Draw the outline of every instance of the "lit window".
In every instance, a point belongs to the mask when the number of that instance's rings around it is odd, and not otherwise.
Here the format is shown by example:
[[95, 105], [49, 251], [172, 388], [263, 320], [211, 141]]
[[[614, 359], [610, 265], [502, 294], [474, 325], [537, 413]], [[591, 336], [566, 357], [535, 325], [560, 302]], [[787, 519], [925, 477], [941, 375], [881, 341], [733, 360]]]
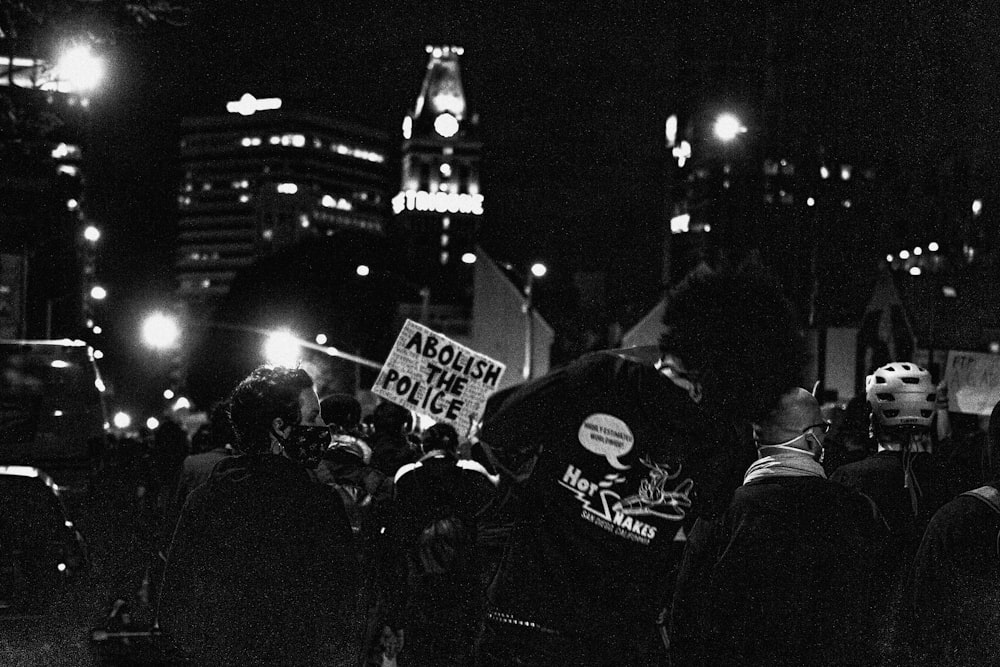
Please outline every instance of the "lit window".
[[210, 191], [212, 190], [212, 186], [211, 182], [204, 182], [202, 186], [202, 190], [205, 191]]
[[928, 250], [932, 252], [935, 252], [939, 250], [939, 244], [936, 242], [932, 242], [928, 244]]
[[262, 143], [262, 139], [259, 137], [256, 137], [252, 138], [252, 145], [255, 146], [260, 146]]
[[440, 255], [440, 263], [443, 265], [448, 263], [449, 255], [450, 254], [446, 251], [442, 251]]
[[977, 216], [982, 213], [983, 203], [981, 199], [975, 199], [972, 204], [972, 211], [973, 215]]
[[447, 234], [442, 234], [441, 237], [441, 246], [443, 247], [447, 247], [450, 240], [449, 235]]
[[285, 182], [287, 183], [279, 183], [277, 186], [277, 192], [283, 194], [288, 194], [293, 195], [298, 192], [298, 188], [297, 184], [293, 183]]
[[452, 174], [452, 169], [449, 163], [445, 162], [440, 165], [439, 170], [443, 178], [450, 178]]
[[886, 259], [886, 261], [890, 263], [894, 261], [894, 256], [891, 254], [887, 254]]
[[914, 256], [920, 256], [923, 252], [922, 248], [918, 246], [914, 248], [913, 253]]
[[310, 221], [307, 215], [304, 214], [300, 216], [300, 224], [302, 228], [309, 228], [310, 224]]
[[851, 208], [852, 204], [852, 203], [850, 199], [847, 199], [843, 200], [842, 204], [844, 208]]
[[72, 211], [76, 210], [79, 206], [79, 202], [75, 199], [70, 198], [66, 203], [66, 206], [68, 210]]
[[193, 184], [189, 182], [184, 184], [184, 188], [183, 188], [185, 192], [192, 192], [193, 190]]
[[292, 136], [292, 145], [295, 147], [304, 147], [306, 143], [306, 139], [304, 135], [297, 134]]
[[442, 229], [447, 231], [450, 227], [451, 223], [450, 217], [446, 216], [442, 218]]
[[318, 138], [314, 138], [313, 141], [313, 148], [318, 149], [322, 148], [322, 141]]
[[272, 145], [277, 145], [281, 143], [281, 137], [277, 135], [272, 135], [269, 139], [269, 143]]
[[849, 165], [842, 165], [840, 175], [842, 180], [846, 181], [850, 180], [852, 172], [852, 167]]
[[690, 227], [691, 216], [685, 213], [685, 214], [678, 215], [671, 218], [670, 223], [671, 233], [675, 234], [680, 233], [685, 233], [689, 231]]
[[207, 288], [211, 287], [211, 280], [209, 279], [203, 279], [200, 284], [202, 288]]
[[243, 137], [241, 141], [241, 146], [246, 147], [250, 147], [252, 144], [252, 138], [248, 137]]
[[901, 250], [899, 254], [899, 258], [903, 260], [905, 260], [909, 259], [910, 255], [910, 254], [908, 250]]
[[246, 203], [250, 201], [250, 195], [246, 194], [241, 194], [238, 199], [240, 203]]
[[822, 179], [826, 179], [830, 177], [830, 172], [828, 168], [824, 165], [820, 167], [820, 174]]
[[267, 241], [272, 241], [274, 236], [274, 230], [269, 228], [262, 231], [262, 238]]
[[811, 197], [810, 196], [807, 200], [807, 206], [811, 207], [815, 205], [815, 199]]
[[909, 269], [909, 273], [910, 275], [917, 276], [922, 274], [922, 270], [919, 266], [914, 266]]
[[71, 177], [75, 177], [79, 174], [79, 168], [73, 165], [68, 165], [62, 164], [57, 167], [57, 173], [61, 174], [65, 174]]

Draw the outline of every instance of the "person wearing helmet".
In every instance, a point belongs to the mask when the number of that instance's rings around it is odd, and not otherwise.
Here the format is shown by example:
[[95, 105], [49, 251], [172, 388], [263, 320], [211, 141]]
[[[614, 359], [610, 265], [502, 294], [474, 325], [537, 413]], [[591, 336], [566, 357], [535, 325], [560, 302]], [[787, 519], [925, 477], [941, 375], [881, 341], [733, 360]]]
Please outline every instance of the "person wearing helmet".
[[872, 498], [887, 521], [897, 548], [910, 559], [914, 554], [926, 524], [937, 509], [950, 498], [949, 477], [930, 453], [932, 425], [936, 411], [936, 388], [927, 370], [912, 362], [892, 362], [876, 370], [866, 378], [866, 398], [870, 414], [869, 429], [877, 444], [877, 453], [860, 461], [842, 466], [833, 472], [832, 479], [852, 487]]

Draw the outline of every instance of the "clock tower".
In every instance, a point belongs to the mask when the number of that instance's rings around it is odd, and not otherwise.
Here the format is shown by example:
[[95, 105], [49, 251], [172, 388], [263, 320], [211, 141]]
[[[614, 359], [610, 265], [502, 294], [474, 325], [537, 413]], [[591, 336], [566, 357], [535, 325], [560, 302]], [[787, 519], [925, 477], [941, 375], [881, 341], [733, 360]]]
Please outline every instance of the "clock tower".
[[478, 116], [469, 112], [462, 84], [459, 59], [464, 49], [456, 46], [427, 46], [428, 63], [420, 92], [413, 107], [402, 120], [401, 190], [393, 199], [396, 226], [406, 250], [407, 270], [410, 280], [428, 288], [434, 304], [468, 310], [471, 306], [473, 264], [478, 228], [484, 216], [484, 199], [480, 187], [480, 165], [481, 143], [478, 137]]

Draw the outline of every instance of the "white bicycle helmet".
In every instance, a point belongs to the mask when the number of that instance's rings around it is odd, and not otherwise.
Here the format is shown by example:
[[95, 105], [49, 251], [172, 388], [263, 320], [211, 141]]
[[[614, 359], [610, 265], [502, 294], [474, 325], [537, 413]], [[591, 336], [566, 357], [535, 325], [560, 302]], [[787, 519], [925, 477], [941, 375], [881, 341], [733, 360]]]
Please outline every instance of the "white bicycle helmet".
[[883, 427], [914, 426], [928, 428], [931, 424], [935, 408], [936, 388], [928, 371], [913, 363], [907, 362], [893, 362], [878, 369], [866, 378], [866, 397], [876, 421]]

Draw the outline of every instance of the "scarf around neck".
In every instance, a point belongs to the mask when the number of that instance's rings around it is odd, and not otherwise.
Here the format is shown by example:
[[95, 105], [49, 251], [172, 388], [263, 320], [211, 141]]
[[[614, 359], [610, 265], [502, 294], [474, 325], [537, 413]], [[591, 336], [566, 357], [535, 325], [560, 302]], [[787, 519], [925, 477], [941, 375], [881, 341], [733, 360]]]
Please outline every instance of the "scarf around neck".
[[778, 477], [818, 477], [826, 479], [826, 475], [822, 465], [815, 461], [809, 452], [803, 451], [801, 455], [791, 452], [784, 452], [763, 457], [754, 462], [748, 469], [744, 478], [744, 485], [756, 480]]

